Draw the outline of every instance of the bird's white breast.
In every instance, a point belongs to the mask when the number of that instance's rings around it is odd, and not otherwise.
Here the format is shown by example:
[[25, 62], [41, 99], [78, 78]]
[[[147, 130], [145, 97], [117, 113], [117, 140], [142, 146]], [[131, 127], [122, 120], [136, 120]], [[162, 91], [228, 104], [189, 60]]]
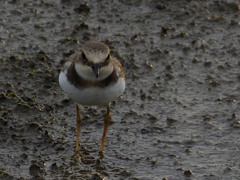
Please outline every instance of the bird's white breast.
[[68, 81], [66, 73], [68, 72], [65, 70], [65, 71], [60, 73], [59, 78], [59, 83], [64, 92], [67, 93], [70, 98], [78, 103], [82, 105], [106, 105], [120, 96], [123, 92], [125, 88], [125, 79], [121, 77], [119, 78], [115, 84], [110, 84], [110, 85], [103, 88], [99, 87], [78, 88], [77, 88]]

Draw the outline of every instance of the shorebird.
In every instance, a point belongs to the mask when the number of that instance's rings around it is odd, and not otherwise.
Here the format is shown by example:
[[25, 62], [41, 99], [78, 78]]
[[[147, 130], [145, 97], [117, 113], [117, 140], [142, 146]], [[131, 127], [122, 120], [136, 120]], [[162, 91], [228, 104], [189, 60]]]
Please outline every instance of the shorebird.
[[103, 43], [94, 41], [91, 41], [86, 43], [82, 46], [81, 50], [77, 51], [72, 55], [68, 58], [59, 76], [59, 84], [62, 89], [73, 101], [77, 102], [76, 109], [76, 136], [77, 134], [76, 143], [74, 157], [79, 158], [83, 155], [80, 151], [80, 130], [81, 124], [80, 105], [96, 106], [106, 106], [107, 110], [104, 122], [104, 128], [102, 138], [100, 145], [99, 150], [100, 155], [103, 156], [104, 146], [106, 139], [107, 132], [111, 119], [110, 107], [110, 103], [118, 98], [124, 92], [125, 86], [125, 74], [122, 67], [121, 63], [115, 58], [110, 55], [110, 50], [108, 46]]

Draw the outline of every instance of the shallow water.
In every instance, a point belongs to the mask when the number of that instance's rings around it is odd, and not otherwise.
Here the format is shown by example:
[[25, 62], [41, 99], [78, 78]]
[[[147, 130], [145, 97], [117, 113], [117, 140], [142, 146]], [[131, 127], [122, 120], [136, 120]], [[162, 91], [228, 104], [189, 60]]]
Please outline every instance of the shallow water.
[[[135, 0], [131, 1], [122, 0], [111, 2], [107, 1], [85, 2], [64, 0], [32, 1], [13, 1], [2, 0], [0, 4], [0, 41], [2, 45], [0, 49], [1, 72], [0, 81], [0, 136], [0, 179], [7, 179], [119, 179], [150, 180], [167, 179], [171, 180], [186, 179], [238, 179], [240, 175], [239, 138], [240, 119], [239, 111], [240, 83], [239, 14], [239, 2], [226, 0], [220, 1], [156, 1]], [[123, 96], [111, 106], [113, 122], [109, 129], [104, 159], [100, 160], [97, 152], [103, 128], [104, 108], [82, 107], [83, 124], [81, 138], [81, 149], [86, 155], [81, 162], [76, 162], [67, 156], [74, 152], [75, 130], [75, 105], [61, 90], [58, 84], [58, 73], [66, 57], [88, 40], [99, 40], [109, 45], [113, 55], [122, 62], [127, 76], [127, 87]]]

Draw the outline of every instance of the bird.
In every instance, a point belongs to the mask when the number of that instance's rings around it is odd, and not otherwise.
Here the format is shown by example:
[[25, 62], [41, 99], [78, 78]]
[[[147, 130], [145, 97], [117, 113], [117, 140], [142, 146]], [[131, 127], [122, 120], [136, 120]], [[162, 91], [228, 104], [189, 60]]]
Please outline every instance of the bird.
[[76, 140], [75, 151], [72, 157], [79, 159], [84, 155], [80, 151], [80, 144], [81, 124], [82, 120], [80, 110], [80, 106], [106, 106], [106, 116], [105, 114], [103, 133], [99, 149], [99, 153], [100, 157], [103, 157], [104, 148], [106, 140], [107, 133], [111, 120], [111, 115], [110, 106], [111, 102], [115, 100], [122, 95], [125, 89], [126, 80], [124, 71], [122, 66], [120, 62], [114, 57], [110, 54], [110, 50], [108, 46], [102, 42], [96, 41], [88, 41], [82, 45], [82, 47], [69, 57], [67, 59], [59, 75], [59, 83], [61, 88], [76, 104]]

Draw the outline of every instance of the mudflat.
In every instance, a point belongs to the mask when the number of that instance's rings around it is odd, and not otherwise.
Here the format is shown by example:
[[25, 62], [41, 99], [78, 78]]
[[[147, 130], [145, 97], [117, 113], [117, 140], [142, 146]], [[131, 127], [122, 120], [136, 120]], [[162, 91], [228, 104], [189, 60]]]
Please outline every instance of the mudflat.
[[[238, 179], [240, 175], [240, 143], [239, 139], [240, 119], [240, 48], [239, 44], [240, 34], [240, 5], [238, 1], [225, 0], [217, 1], [213, 0], [205, 1], [181, 0], [166, 1], [158, 0], [124, 0], [112, 1], [38, 0], [34, 1], [26, 0], [0, 0], [0, 73], [0, 179], [97, 179], [164, 180], [194, 179], [203, 180]], [[127, 78], [126, 91], [117, 101], [112, 103], [112, 123], [109, 129], [105, 150], [105, 159], [99, 159], [98, 149], [102, 133], [105, 108], [99, 107], [82, 107], [83, 122], [81, 138], [81, 150], [85, 155], [80, 162], [68, 157], [74, 153], [75, 139], [75, 104], [61, 90], [58, 83], [58, 75], [66, 57], [70, 55], [88, 40], [102, 41], [110, 47], [112, 53], [123, 65]]]

